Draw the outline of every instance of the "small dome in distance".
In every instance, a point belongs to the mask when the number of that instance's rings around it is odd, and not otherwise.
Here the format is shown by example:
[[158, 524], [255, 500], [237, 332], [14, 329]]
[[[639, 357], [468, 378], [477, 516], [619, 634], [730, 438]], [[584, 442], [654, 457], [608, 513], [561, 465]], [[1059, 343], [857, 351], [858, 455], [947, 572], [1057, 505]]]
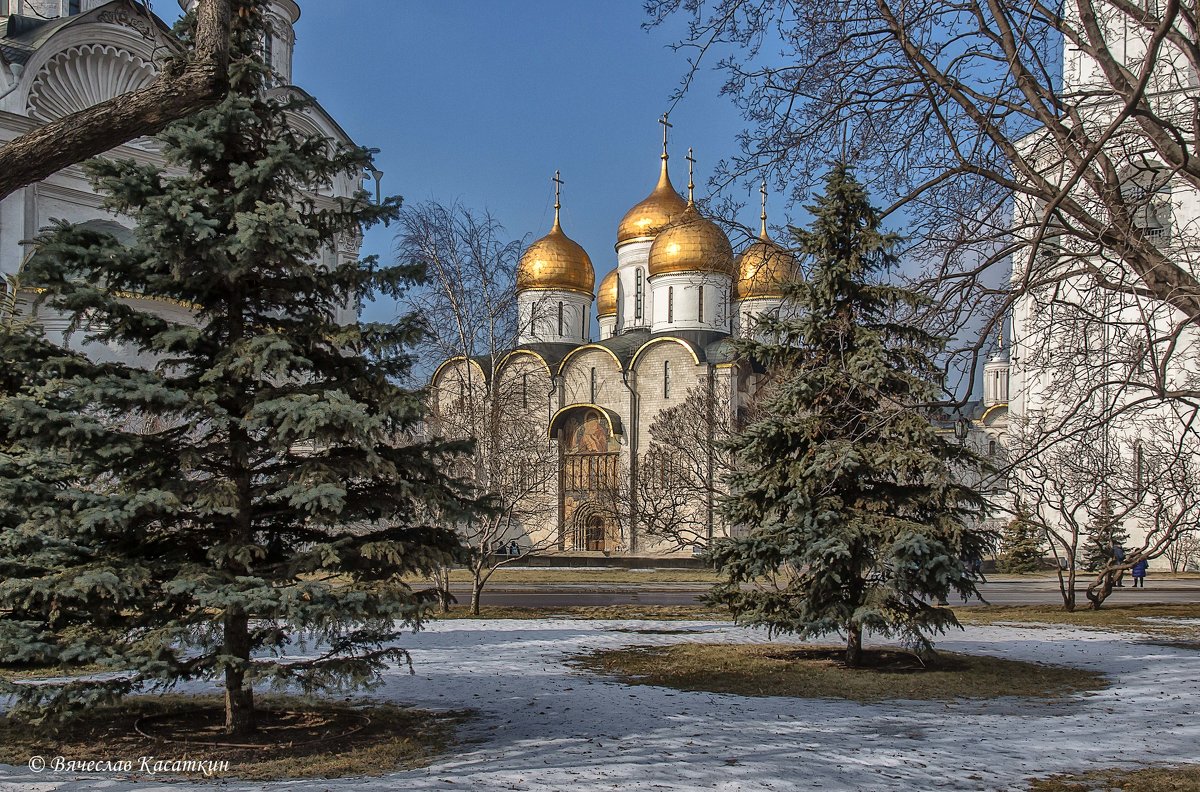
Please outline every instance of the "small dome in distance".
[[600, 284], [597, 295], [597, 309], [598, 317], [616, 316], [618, 312], [618, 272], [615, 268], [605, 276]]

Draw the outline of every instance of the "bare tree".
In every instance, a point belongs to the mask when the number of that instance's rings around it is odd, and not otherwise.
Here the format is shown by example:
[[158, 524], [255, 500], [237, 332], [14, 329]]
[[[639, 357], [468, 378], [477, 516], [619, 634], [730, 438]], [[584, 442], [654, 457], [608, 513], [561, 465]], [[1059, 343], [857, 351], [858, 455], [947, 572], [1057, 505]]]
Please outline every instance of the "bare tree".
[[1168, 559], [1173, 573], [1194, 571], [1200, 562], [1200, 537], [1193, 530], [1182, 535], [1168, 547], [1164, 555]]
[[515, 289], [521, 242], [503, 239], [503, 230], [493, 217], [461, 206], [427, 202], [402, 211], [396, 249], [401, 259], [425, 266], [428, 284], [410, 297], [411, 305], [425, 317], [429, 330], [421, 354], [437, 368], [430, 395], [435, 405], [430, 428], [450, 438], [474, 440], [474, 455], [464, 460], [458, 474], [492, 505], [488, 513], [455, 525], [472, 551], [469, 567], [472, 577], [471, 612], [478, 613], [481, 591], [498, 568], [558, 547], [557, 537], [540, 529], [550, 521], [557, 507], [554, 484], [557, 476], [557, 454], [550, 442], [546, 424], [550, 400], [549, 381], [541, 393], [517, 368], [526, 358], [507, 354], [517, 347], [518, 334]]
[[[197, 0], [195, 33], [190, 45], [177, 41], [173, 55], [161, 64], [158, 76], [151, 84], [47, 123], [20, 136], [0, 147], [0, 200], [25, 186], [41, 180], [70, 165], [101, 154], [123, 143], [159, 132], [172, 122], [217, 103], [225, 96], [228, 84], [229, 38], [234, 6], [241, 16], [252, 12], [256, 5], [248, 0]], [[148, 1], [143, 3], [146, 13], [150, 14]]]
[[804, 201], [834, 151], [855, 164], [876, 194], [914, 230], [912, 260], [925, 262], [923, 285], [941, 298], [929, 307], [928, 322], [961, 342], [947, 364], [951, 390], [964, 396], [972, 390], [976, 359], [1021, 294], [1049, 283], [1080, 277], [1123, 296], [1157, 300], [1177, 312], [1177, 326], [1200, 320], [1200, 283], [1195, 266], [1196, 224], [1169, 223], [1171, 210], [1200, 187], [1200, 158], [1196, 157], [1200, 44], [1195, 0], [1066, 0], [1059, 2], [1000, 0], [931, 0], [897, 3], [892, 0], [649, 0], [650, 25], [681, 11], [689, 20], [688, 34], [678, 45], [692, 54], [684, 91], [700, 64], [712, 59], [728, 78], [724, 87], [749, 123], [739, 155], [722, 164], [715, 181], [720, 188], [770, 172]]
[[1173, 419], [1145, 415], [1136, 440], [1113, 433], [1110, 427], [1083, 416], [1073, 430], [1059, 428], [1056, 441], [1043, 446], [1046, 435], [1044, 427], [1019, 425], [1012, 428], [1014, 447], [1024, 458], [1020, 471], [1011, 479], [1017, 498], [1029, 512], [1028, 517], [1044, 529], [1057, 565], [1060, 592], [1068, 612], [1076, 608], [1076, 585], [1079, 573], [1081, 544], [1091, 524], [1101, 516], [1118, 524], [1134, 522], [1141, 532], [1121, 558], [1105, 558], [1089, 579], [1084, 593], [1092, 608], [1100, 608], [1121, 576], [1137, 562], [1159, 558], [1192, 532], [1200, 519], [1200, 448], [1192, 436], [1179, 437]]

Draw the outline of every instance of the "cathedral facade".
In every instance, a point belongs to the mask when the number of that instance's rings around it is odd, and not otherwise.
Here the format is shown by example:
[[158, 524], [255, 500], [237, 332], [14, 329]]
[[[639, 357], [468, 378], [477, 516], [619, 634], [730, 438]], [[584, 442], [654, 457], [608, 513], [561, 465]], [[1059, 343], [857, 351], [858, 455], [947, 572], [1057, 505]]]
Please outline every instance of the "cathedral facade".
[[[496, 545], [580, 555], [635, 556], [687, 555], [727, 531], [716, 512], [715, 495], [720, 464], [711, 439], [731, 426], [753, 397], [758, 375], [733, 363], [731, 338], [750, 331], [759, 316], [784, 307], [782, 284], [797, 273], [795, 259], [766, 235], [765, 204], [761, 235], [737, 256], [722, 228], [702, 214], [692, 199], [682, 197], [671, 184], [665, 141], [658, 180], [651, 193], [627, 211], [616, 227], [616, 266], [598, 282], [591, 258], [560, 226], [557, 198], [551, 232], [531, 244], [519, 261], [516, 280], [518, 342], [497, 360], [459, 357], [444, 361], [431, 380], [434, 419], [444, 429], [473, 404], [490, 406], [494, 429], [461, 433], [491, 439], [490, 456], [509, 456], [489, 473], [508, 478], [502, 490], [535, 506], [525, 508]], [[662, 416], [679, 414], [681, 423], [696, 422], [686, 441], [655, 427]], [[594, 314], [600, 337], [590, 337]], [[688, 486], [670, 491], [684, 479]]]

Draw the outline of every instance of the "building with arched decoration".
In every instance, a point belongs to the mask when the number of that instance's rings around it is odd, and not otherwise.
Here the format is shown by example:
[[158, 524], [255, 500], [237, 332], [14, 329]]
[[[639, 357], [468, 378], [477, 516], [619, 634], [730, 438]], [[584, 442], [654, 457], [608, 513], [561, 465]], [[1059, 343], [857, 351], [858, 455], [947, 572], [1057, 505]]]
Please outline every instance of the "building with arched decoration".
[[[616, 226], [616, 266], [597, 281], [592, 259], [561, 225], [557, 192], [553, 227], [524, 251], [515, 274], [518, 327], [515, 347], [493, 359], [457, 357], [443, 362], [431, 379], [432, 420], [441, 432], [473, 436], [489, 458], [484, 475], [501, 477], [502, 485], [489, 487], [503, 497], [524, 498], [539, 505], [525, 509], [492, 545], [580, 555], [633, 556], [686, 555], [726, 531], [715, 509], [721, 462], [713, 437], [727, 431], [753, 398], [761, 375], [734, 365], [731, 340], [737, 333], [751, 333], [759, 316], [784, 308], [784, 283], [797, 275], [797, 260], [768, 237], [764, 202], [761, 234], [737, 257], [725, 232], [695, 205], [690, 183], [686, 199], [671, 185], [665, 136], [658, 178], [650, 194], [627, 211]], [[491, 417], [474, 421], [463, 419], [473, 408]], [[591, 338], [593, 310], [600, 337]]]
[[[166, 24], [141, 4], [123, 0], [0, 0], [0, 145], [46, 123], [149, 84], [156, 78], [163, 58], [175, 51]], [[118, 237], [130, 233], [132, 220], [108, 212], [76, 164], [9, 195], [0, 204], [0, 298], [19, 284], [19, 273], [32, 248], [26, 243], [56, 219], [113, 231]], [[303, 90], [291, 85], [294, 26], [301, 13], [295, 0], [271, 0], [268, 13], [272, 29], [263, 47], [275, 73], [273, 91], [311, 99]], [[299, 130], [350, 144], [348, 134], [314, 101], [307, 108], [292, 115], [293, 123]], [[141, 138], [114, 149], [107, 155], [149, 165], [165, 165], [154, 139]], [[337, 197], [349, 197], [362, 186], [356, 174], [343, 174], [314, 198], [331, 206]], [[328, 264], [357, 258], [361, 239], [355, 235], [345, 237], [322, 255]], [[166, 314], [186, 312], [188, 308], [150, 297], [128, 297], [141, 300], [149, 310]], [[99, 358], [137, 359], [131, 351], [88, 346], [89, 354]], [[53, 315], [39, 316], [51, 336], [63, 329]], [[355, 319], [355, 307], [347, 305], [338, 310], [346, 322]], [[187, 10], [196, 0], [180, 0], [180, 5]]]

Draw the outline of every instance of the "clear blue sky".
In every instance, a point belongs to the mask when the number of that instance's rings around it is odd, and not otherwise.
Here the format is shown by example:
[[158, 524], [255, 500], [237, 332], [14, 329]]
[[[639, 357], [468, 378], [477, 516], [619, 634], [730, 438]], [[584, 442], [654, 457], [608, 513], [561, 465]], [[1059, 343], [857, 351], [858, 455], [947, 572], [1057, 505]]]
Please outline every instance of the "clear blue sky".
[[[510, 0], [506, 1], [300, 0], [303, 14], [298, 24], [293, 81], [313, 94], [359, 144], [381, 148], [376, 162], [384, 170], [383, 190], [413, 202], [434, 199], [492, 211], [512, 238], [535, 239], [548, 231], [553, 217], [553, 170], [563, 172], [563, 229], [589, 252], [599, 278], [615, 266], [615, 229], [624, 212], [650, 192], [657, 177], [662, 127], [657, 122], [688, 66], [684, 54], [668, 47], [682, 33], [682, 20], [650, 31], [643, 30], [644, 13], [639, 0]], [[686, 147], [696, 148], [698, 197], [707, 194], [706, 180], [717, 160], [733, 151], [741, 119], [727, 98], [719, 97], [720, 76], [710, 71], [672, 111], [671, 171], [676, 188], [686, 188]], [[393, 229], [374, 229], [365, 240], [364, 252], [391, 256]], [[750, 187], [743, 222], [757, 225], [758, 194]], [[775, 200], [772, 220], [783, 220], [782, 200]], [[369, 319], [391, 318], [375, 309]]]

